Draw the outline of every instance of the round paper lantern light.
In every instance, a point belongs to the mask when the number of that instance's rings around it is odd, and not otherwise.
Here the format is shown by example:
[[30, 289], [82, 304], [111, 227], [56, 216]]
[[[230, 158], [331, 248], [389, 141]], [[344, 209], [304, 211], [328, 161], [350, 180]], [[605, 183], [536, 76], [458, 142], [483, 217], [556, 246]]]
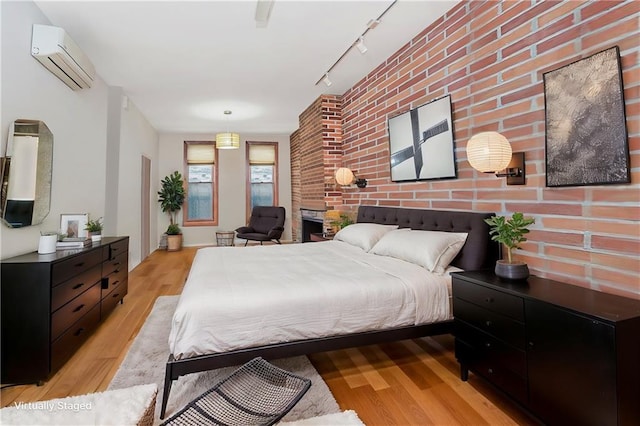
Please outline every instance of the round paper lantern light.
[[466, 149], [468, 161], [474, 169], [482, 172], [491, 173], [505, 169], [511, 160], [512, 154], [512, 149], [507, 139], [499, 133], [492, 131], [487, 132], [482, 132], [475, 135], [468, 141]]
[[335, 175], [336, 182], [340, 185], [344, 186], [353, 184], [355, 178], [353, 172], [349, 168], [341, 167], [336, 170]]

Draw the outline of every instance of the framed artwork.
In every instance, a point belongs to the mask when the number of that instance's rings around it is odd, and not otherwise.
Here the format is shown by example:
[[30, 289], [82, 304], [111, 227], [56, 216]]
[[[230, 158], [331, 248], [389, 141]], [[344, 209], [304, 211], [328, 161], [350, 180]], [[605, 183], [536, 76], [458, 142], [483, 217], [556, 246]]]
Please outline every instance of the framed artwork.
[[87, 238], [88, 232], [85, 228], [87, 224], [88, 220], [88, 213], [82, 214], [61, 214], [60, 232], [67, 235], [67, 238]]
[[551, 187], [630, 183], [630, 163], [621, 67], [618, 45], [608, 49], [544, 74], [545, 108], [545, 124], [546, 186]]
[[451, 101], [451, 96], [447, 95], [404, 113], [389, 119], [388, 124], [390, 151], [390, 160], [391, 180], [395, 182], [440, 179], [457, 178], [457, 173], [454, 146]]

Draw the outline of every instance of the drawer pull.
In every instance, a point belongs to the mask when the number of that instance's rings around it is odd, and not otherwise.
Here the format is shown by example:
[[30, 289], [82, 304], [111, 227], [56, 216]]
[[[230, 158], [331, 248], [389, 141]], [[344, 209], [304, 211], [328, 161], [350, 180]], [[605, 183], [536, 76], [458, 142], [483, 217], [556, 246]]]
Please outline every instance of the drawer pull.
[[80, 283], [71, 288], [74, 290], [76, 290], [82, 287], [83, 285], [84, 287], [84, 283]]
[[80, 262], [76, 264], [75, 263], [74, 267], [81, 267], [86, 263], [84, 262]]
[[492, 321], [488, 320], [487, 320], [485, 323], [487, 327], [493, 326], [491, 325], [493, 324]]
[[75, 312], [73, 313], [80, 311], [85, 305], [86, 304], [82, 304], [80, 305], [73, 310], [72, 312]]
[[113, 266], [117, 266], [120, 265], [120, 262], [115, 262], [114, 261]]
[[118, 294], [115, 294], [111, 297], [115, 298], [119, 296], [119, 292]]
[[113, 281], [112, 285], [115, 286], [118, 284], [119, 284], [119, 280], [114, 282]]
[[490, 303], [494, 302], [494, 299], [491, 297], [487, 297], [486, 299], [485, 297], [485, 302]]
[[74, 333], [74, 337], [75, 335], [76, 337], [83, 333], [85, 330], [85, 328], [83, 327], [79, 329]]

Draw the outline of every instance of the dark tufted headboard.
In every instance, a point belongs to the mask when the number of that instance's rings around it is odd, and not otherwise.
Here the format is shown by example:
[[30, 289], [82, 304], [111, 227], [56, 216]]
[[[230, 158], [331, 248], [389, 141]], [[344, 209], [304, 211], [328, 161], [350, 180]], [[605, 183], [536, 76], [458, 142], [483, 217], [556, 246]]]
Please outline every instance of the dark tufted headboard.
[[498, 258], [498, 244], [490, 240], [489, 227], [483, 220], [494, 215], [491, 213], [484, 213], [453, 211], [399, 208], [372, 206], [360, 206], [358, 210], [357, 222], [362, 222], [397, 225], [401, 228], [409, 228], [417, 230], [424, 230], [454, 232], [468, 232], [467, 240], [461, 251], [451, 264], [465, 270], [493, 269], [495, 262]]

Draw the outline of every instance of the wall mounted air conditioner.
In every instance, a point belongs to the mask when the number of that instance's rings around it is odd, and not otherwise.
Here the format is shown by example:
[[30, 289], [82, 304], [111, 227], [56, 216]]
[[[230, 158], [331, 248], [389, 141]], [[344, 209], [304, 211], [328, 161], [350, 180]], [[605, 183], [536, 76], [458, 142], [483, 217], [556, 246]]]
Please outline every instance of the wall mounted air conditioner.
[[72, 89], [77, 90], [91, 87], [93, 81], [95, 76], [95, 69], [89, 59], [80, 49], [77, 45], [62, 28], [46, 25], [34, 24], [32, 34], [32, 45], [31, 54], [49, 70]]

